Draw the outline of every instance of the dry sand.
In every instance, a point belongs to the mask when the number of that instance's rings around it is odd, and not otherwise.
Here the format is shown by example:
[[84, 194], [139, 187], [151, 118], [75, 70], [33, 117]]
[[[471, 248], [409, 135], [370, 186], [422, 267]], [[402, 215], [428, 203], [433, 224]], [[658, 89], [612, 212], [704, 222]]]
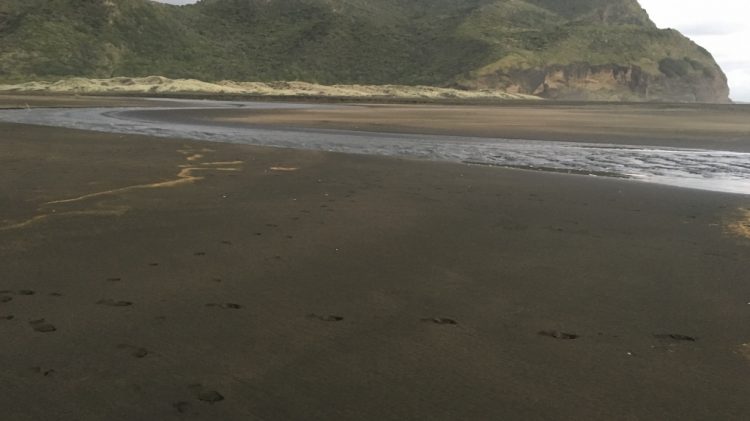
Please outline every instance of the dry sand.
[[3, 124], [0, 128], [0, 402], [5, 420], [200, 420], [607, 419], [745, 419], [750, 411], [750, 282], [750, 240], [736, 229], [747, 225], [750, 198], [607, 179], [439, 163], [139, 137]]

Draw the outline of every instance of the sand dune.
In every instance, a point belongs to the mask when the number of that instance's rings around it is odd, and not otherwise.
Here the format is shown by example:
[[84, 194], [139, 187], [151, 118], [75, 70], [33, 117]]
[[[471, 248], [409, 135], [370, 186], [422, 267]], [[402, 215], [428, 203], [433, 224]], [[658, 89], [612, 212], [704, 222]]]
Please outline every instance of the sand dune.
[[266, 96], [366, 97], [457, 99], [540, 99], [531, 95], [515, 94], [497, 90], [482, 90], [470, 91], [424, 86], [380, 85], [322, 85], [296, 81], [290, 82], [246, 82], [222, 81], [213, 83], [190, 79], [171, 79], [159, 76], [150, 76], [141, 78], [120, 77], [107, 79], [72, 78], [53, 82], [31, 82], [13, 85], [0, 85], [0, 92], [25, 92], [100, 94], [114, 93], [145, 94], [182, 93], [203, 93]]

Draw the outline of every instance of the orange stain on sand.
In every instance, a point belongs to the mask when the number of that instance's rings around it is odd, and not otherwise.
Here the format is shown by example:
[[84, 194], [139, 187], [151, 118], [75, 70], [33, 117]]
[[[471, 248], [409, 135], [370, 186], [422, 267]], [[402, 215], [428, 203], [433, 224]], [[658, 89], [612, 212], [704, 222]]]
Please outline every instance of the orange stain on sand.
[[0, 231], [24, 228], [53, 218], [79, 216], [123, 216], [130, 208], [125, 206], [107, 206], [97, 202], [85, 209], [63, 210], [54, 209], [48, 210], [51, 206], [87, 202], [93, 199], [121, 194], [139, 190], [169, 188], [192, 184], [205, 178], [196, 174], [202, 171], [216, 171], [239, 172], [244, 161], [214, 162], [196, 162], [204, 157], [203, 153], [213, 152], [212, 150], [204, 149], [197, 151], [188, 149], [177, 151], [184, 156], [189, 165], [178, 165], [180, 169], [175, 179], [135, 185], [95, 192], [71, 198], [56, 200], [44, 203], [40, 208], [41, 213], [24, 221], [7, 223], [8, 224], [0, 227]]

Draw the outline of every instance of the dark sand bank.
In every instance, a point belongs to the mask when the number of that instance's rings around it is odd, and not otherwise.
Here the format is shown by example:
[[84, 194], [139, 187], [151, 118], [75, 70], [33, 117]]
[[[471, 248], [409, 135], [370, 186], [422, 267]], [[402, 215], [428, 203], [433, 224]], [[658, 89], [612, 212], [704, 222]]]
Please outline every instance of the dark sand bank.
[[555, 103], [515, 104], [511, 102], [503, 105], [485, 106], [376, 105], [365, 105], [343, 109], [267, 110], [223, 110], [172, 112], [176, 118], [194, 118], [203, 120], [265, 126], [293, 126], [313, 128], [467, 136], [584, 142], [598, 142], [637, 145], [711, 149], [750, 152], [750, 106], [729, 105], [725, 106], [708, 105], [624, 104], [559, 104]]
[[750, 306], [748, 213], [750, 198], [614, 180], [451, 164], [137, 137], [5, 124], [0, 125], [0, 308], [0, 405], [5, 420], [55, 420], [526, 419], [745, 419], [750, 410]]
[[[117, 97], [101, 97], [87, 96], [65, 95], [32, 95], [26, 94], [22, 95], [4, 94], [0, 94], [0, 109], [17, 109], [47, 107], [64, 107], [68, 108], [79, 107], [146, 107], [160, 105], [154, 101], [141, 98]], [[178, 105], [176, 104], [170, 102], [170, 105]]]

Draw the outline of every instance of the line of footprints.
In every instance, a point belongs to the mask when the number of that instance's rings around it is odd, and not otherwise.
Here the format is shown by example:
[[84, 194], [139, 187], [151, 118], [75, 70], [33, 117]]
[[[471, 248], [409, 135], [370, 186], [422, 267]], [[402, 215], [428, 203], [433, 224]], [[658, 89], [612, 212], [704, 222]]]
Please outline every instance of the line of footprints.
[[[37, 291], [23, 289], [21, 290], [0, 290], [0, 321], [15, 321], [14, 315], [2, 315], [2, 305], [12, 302], [16, 298], [40, 295]], [[200, 384], [189, 385], [189, 389], [197, 400], [212, 404], [220, 402], [225, 399], [223, 395], [217, 391], [208, 389]], [[543, 330], [538, 332], [540, 336], [562, 341], [571, 341], [583, 337], [577, 334], [555, 330]], [[697, 338], [687, 335], [671, 333], [653, 334], [654, 338], [670, 343], [689, 342], [696, 342]], [[29, 326], [36, 332], [46, 334], [56, 332], [58, 328], [44, 319], [35, 319], [28, 322]], [[117, 349], [127, 353], [134, 358], [141, 359], [146, 357], [150, 354], [149, 350], [138, 346], [127, 344], [118, 344]], [[310, 320], [329, 323], [337, 323], [345, 320], [343, 316], [332, 314], [324, 314], [310, 313], [305, 317]], [[420, 319], [420, 322], [443, 326], [460, 326], [456, 319], [444, 317], [429, 317]], [[133, 302], [123, 300], [107, 299], [101, 299], [95, 304], [110, 307], [121, 308], [133, 306]], [[206, 307], [227, 310], [241, 310], [243, 306], [236, 303], [207, 303]], [[180, 413], [190, 412], [191, 407], [190, 401], [179, 401], [172, 404], [174, 409]], [[34, 371], [46, 377], [53, 375], [56, 370], [39, 367], [32, 367]], [[114, 277], [105, 279], [109, 282], [120, 282], [123, 278]], [[63, 297], [60, 292], [51, 292], [46, 295], [53, 297]], [[194, 256], [205, 256], [206, 252], [195, 252]], [[222, 244], [231, 245], [230, 241], [222, 241]], [[149, 266], [158, 266], [158, 263], [152, 262]], [[221, 279], [214, 279], [215, 282], [221, 282]]]
[[[674, 342], [697, 342], [697, 337], [673, 333], [659, 333], [652, 336], [657, 339]], [[0, 290], [0, 305], [13, 301], [13, 295], [22, 296], [30, 296], [37, 295], [36, 291], [23, 289], [15, 291], [5, 290]], [[559, 340], [577, 340], [581, 335], [553, 330], [543, 330], [538, 332], [538, 335]], [[30, 325], [35, 332], [48, 333], [54, 332], [58, 329], [44, 319], [29, 320]], [[422, 322], [440, 325], [459, 325], [455, 319], [443, 317], [421, 318]], [[306, 318], [326, 322], [340, 322], [344, 320], [342, 316], [330, 314], [322, 315], [311, 313]], [[130, 301], [107, 299], [101, 299], [95, 304], [112, 307], [128, 307], [134, 305]], [[204, 306], [211, 308], [218, 308], [228, 310], [238, 310], [243, 308], [241, 304], [231, 303], [209, 303]], [[0, 320], [11, 321], [16, 318], [12, 315], [0, 315]], [[47, 295], [54, 297], [62, 297], [60, 292], [52, 292]], [[122, 278], [107, 278], [111, 282], [120, 282]], [[218, 283], [221, 279], [213, 279]], [[205, 255], [202, 251], [199, 255]]]

